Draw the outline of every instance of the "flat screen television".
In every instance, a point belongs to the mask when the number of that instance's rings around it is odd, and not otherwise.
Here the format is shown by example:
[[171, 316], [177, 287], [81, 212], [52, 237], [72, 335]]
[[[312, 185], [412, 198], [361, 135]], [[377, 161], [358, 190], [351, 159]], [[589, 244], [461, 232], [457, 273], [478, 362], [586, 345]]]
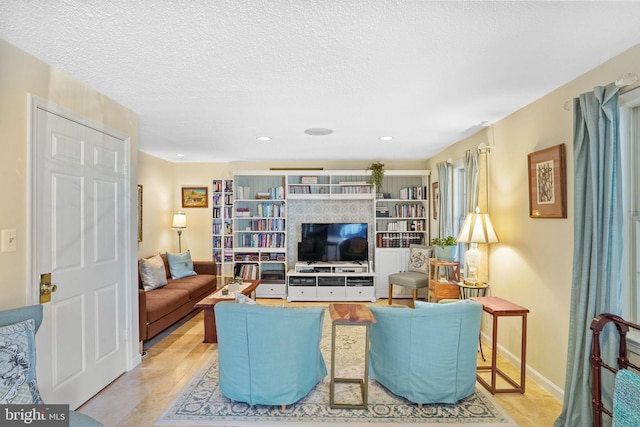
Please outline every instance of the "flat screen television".
[[358, 261], [368, 261], [368, 244], [367, 240], [368, 228], [368, 223], [301, 223], [301, 241], [299, 247], [299, 261], [315, 262], [320, 261], [328, 262], [349, 261], [353, 262]]

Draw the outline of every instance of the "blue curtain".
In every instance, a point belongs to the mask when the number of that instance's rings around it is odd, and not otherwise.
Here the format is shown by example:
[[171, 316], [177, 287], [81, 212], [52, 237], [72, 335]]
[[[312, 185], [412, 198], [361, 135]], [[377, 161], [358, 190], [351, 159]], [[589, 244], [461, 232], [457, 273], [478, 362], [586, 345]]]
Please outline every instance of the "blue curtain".
[[[598, 87], [574, 100], [574, 151], [575, 185], [574, 250], [567, 365], [563, 409], [554, 426], [564, 426], [568, 427], [593, 425], [592, 398], [592, 379], [590, 363], [592, 336], [589, 326], [595, 316], [604, 312], [621, 314], [623, 221], [622, 214], [618, 95], [618, 88], [612, 84], [605, 87]], [[603, 358], [611, 362], [615, 351], [614, 340], [610, 330], [602, 336]], [[604, 375], [603, 399], [611, 395], [613, 387], [613, 375]]]
[[452, 207], [451, 166], [446, 162], [442, 162], [437, 164], [439, 184], [438, 187], [439, 198], [438, 203], [439, 216], [438, 221], [438, 237], [445, 237], [453, 235], [453, 216]]
[[468, 150], [465, 156], [464, 172], [465, 176], [465, 213], [469, 213], [474, 212], [476, 207], [478, 206], [479, 194], [479, 175], [478, 152], [474, 151]]

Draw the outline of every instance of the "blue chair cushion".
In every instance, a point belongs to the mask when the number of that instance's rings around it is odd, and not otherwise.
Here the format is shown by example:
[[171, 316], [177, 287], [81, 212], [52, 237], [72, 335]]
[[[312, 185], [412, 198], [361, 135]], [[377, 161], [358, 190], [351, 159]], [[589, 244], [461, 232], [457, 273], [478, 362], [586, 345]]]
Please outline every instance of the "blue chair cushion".
[[403, 397], [414, 403], [454, 403], [474, 392], [476, 379], [477, 348], [481, 319], [482, 305], [472, 300], [465, 303], [439, 304], [429, 304], [417, 309], [396, 309], [389, 307], [369, 306], [376, 319], [376, 323], [370, 325], [369, 373], [371, 377], [395, 394]]
[[216, 322], [218, 337], [219, 371], [219, 383], [221, 392], [230, 399], [251, 404], [278, 405], [286, 405], [294, 403], [308, 394], [319, 381], [327, 375], [326, 366], [320, 350], [324, 309], [319, 307], [290, 308], [220, 302], [215, 307]]

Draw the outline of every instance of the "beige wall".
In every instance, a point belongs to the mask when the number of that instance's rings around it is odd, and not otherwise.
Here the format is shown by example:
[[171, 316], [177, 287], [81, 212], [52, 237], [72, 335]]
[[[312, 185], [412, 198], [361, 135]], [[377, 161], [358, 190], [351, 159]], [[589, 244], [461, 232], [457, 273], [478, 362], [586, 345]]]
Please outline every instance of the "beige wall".
[[[489, 268], [492, 294], [530, 308], [528, 334], [527, 363], [531, 374], [559, 396], [564, 388], [572, 272], [574, 211], [573, 148], [572, 141], [573, 125], [572, 112], [563, 109], [564, 103], [591, 89], [595, 86], [608, 84], [627, 72], [640, 72], [640, 44], [502, 120], [485, 130], [449, 148], [430, 160], [428, 167], [437, 174], [435, 164], [448, 158], [460, 159], [468, 148], [476, 148], [480, 142], [495, 146], [489, 155], [489, 212], [501, 242], [491, 246]], [[527, 160], [527, 154], [562, 143], [566, 144], [567, 162], [567, 193], [568, 219], [529, 219]], [[514, 319], [503, 319], [500, 324], [499, 342], [507, 351], [519, 357], [519, 323]]]
[[[33, 94], [128, 135], [131, 139], [131, 164], [137, 164], [137, 149], [138, 119], [136, 114], [90, 88], [72, 79], [4, 41], [0, 39], [0, 139], [2, 146], [2, 155], [0, 159], [0, 180], [2, 184], [0, 198], [3, 202], [0, 206], [0, 229], [11, 228], [17, 230], [17, 252], [0, 253], [0, 310], [29, 304], [28, 289], [33, 285], [28, 282], [28, 236], [29, 216], [28, 197], [29, 191], [28, 114], [28, 93]], [[136, 169], [132, 167], [132, 176], [134, 184]], [[136, 194], [134, 187], [131, 194]]]

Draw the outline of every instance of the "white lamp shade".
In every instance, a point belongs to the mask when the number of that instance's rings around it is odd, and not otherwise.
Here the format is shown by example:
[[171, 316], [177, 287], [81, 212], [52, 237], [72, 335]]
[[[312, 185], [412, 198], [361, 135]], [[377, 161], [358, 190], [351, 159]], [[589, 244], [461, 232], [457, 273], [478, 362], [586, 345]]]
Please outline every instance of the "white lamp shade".
[[457, 240], [464, 243], [495, 243], [500, 241], [493, 227], [488, 214], [479, 214], [479, 208], [476, 208], [476, 212], [467, 214]]
[[173, 214], [173, 218], [172, 227], [174, 229], [185, 229], [187, 228], [186, 223], [186, 214], [183, 212], [178, 212]]

